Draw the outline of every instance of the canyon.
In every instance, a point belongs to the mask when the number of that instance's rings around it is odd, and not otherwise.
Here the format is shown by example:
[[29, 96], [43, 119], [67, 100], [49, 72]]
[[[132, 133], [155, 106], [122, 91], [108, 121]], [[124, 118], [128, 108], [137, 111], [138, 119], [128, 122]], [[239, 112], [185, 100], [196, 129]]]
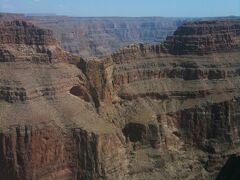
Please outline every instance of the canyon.
[[10, 14], [2, 13], [2, 19], [9, 20], [20, 19], [32, 22], [39, 27], [52, 30], [60, 46], [65, 50], [79, 56], [86, 57], [96, 56], [100, 57], [108, 55], [121, 48], [129, 44], [142, 42], [143, 43], [158, 43], [165, 40], [166, 37], [174, 32], [178, 26], [182, 24], [187, 18], [176, 18], [154, 17], [79, 17], [57, 16], [49, 16], [45, 15], [39, 16], [20, 14]]
[[240, 19], [215, 20], [187, 22], [181, 24], [174, 33], [170, 33], [162, 43], [136, 43], [125, 46], [107, 55], [99, 57], [85, 57], [64, 50], [60, 47], [58, 38], [54, 38], [54, 32], [43, 27], [37, 23], [11, 17], [0, 19], [0, 179], [9, 180], [41, 180], [64, 179], [93, 180], [98, 179], [121, 180], [145, 180], [191, 180], [195, 179], [204, 180], [235, 180], [239, 179], [240, 135], [240, 125], [239, 121], [240, 101], [239, 89], [240, 75]]
[[79, 55], [83, 57], [96, 56], [101, 57], [110, 54], [120, 48], [132, 43], [140, 42], [145, 43], [157, 43], [164, 40], [168, 35], [172, 34], [175, 30], [184, 20], [184, 18], [163, 18], [159, 17], [133, 18], [112, 17], [94, 18], [85, 18], [63, 17], [54, 16], [52, 17], [45, 17], [29, 16], [25, 18], [31, 21], [40, 27], [52, 30], [56, 36], [59, 43], [62, 48], [74, 54]]

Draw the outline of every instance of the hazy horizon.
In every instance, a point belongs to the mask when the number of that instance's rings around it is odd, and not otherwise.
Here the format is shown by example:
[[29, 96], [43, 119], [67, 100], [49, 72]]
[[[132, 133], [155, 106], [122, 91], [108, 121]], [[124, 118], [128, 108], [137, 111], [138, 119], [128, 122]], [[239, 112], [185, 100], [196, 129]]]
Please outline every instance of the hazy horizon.
[[85, 17], [194, 17], [217, 17], [236, 16], [240, 16], [240, 0], [204, 0], [200, 1], [184, 0], [181, 1], [177, 0], [151, 0], [147, 1], [141, 0], [133, 0], [129, 3], [128, 0], [116, 1], [118, 0], [107, 0], [103, 3], [98, 0], [94, 0], [82, 1], [72, 0], [70, 4], [68, 0], [27, 0], [23, 1], [17, 0], [0, 0], [0, 12], [7, 13], [15, 13], [40, 15], [45, 14], [62, 16]]

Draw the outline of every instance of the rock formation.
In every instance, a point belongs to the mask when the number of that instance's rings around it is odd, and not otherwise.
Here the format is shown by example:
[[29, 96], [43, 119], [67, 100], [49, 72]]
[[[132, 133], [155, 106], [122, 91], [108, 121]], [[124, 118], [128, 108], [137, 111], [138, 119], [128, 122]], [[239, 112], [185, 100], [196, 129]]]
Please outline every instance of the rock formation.
[[1, 55], [0, 68], [0, 163], [0, 179], [8, 180], [53, 179], [126, 179], [128, 162], [125, 151], [123, 137], [118, 129], [112, 125], [105, 122], [96, 112], [87, 80], [83, 73], [74, 65], [69, 64], [68, 61], [71, 56], [58, 47], [51, 31], [42, 29], [24, 21], [0, 22]]
[[0, 75], [0, 176], [10, 180], [69, 179], [88, 180], [101, 179], [134, 179], [190, 180], [197, 179], [204, 180], [234, 178], [239, 179], [238, 169], [240, 165], [239, 160], [240, 152], [239, 141], [240, 137], [239, 114], [240, 107], [239, 82], [239, 74], [240, 70], [239, 61], [239, 38], [240, 20], [223, 20], [217, 21], [189, 22], [178, 28], [174, 34], [161, 44], [133, 44], [120, 49], [111, 55], [99, 59], [95, 58], [87, 59], [78, 57], [66, 52], [59, 48], [53, 36], [51, 31], [42, 29], [24, 21], [0, 22], [0, 33]]
[[[218, 175], [225, 162], [233, 156], [239, 156], [239, 124], [238, 120], [239, 102], [239, 29], [240, 20], [191, 22], [179, 27], [177, 31], [162, 44], [151, 45], [147, 44], [136, 44], [130, 45], [101, 60], [89, 60], [84, 62], [80, 61], [79, 67], [88, 67], [101, 74], [85, 73], [93, 86], [108, 96], [99, 98], [102, 105], [101, 113], [118, 127], [121, 128], [126, 140], [128, 156], [130, 163], [129, 169], [131, 179], [215, 179]], [[211, 39], [209, 45], [203, 42], [202, 38]], [[191, 49], [196, 43], [200, 44], [195, 49]], [[236, 163], [236, 168], [240, 165]]]
[[101, 56], [105, 55], [110, 54], [114, 51], [124, 46], [129, 44], [138, 42], [149, 43], [157, 43], [164, 40], [166, 36], [172, 34], [179, 25], [181, 25], [184, 20], [183, 18], [163, 18], [159, 17], [139, 18], [123, 18], [119, 17], [99, 18], [93, 18], [61, 17], [55, 16], [45, 17], [29, 16], [25, 19], [30, 20], [39, 26], [45, 28], [53, 30], [60, 45], [64, 49], [74, 54], [80, 55], [84, 57], [95, 56]]
[[231, 49], [239, 48], [240, 34], [240, 29], [239, 25], [238, 20], [224, 21], [218, 20], [220, 21], [204, 21], [189, 23], [184, 24], [184, 25], [177, 29], [173, 36], [169, 36], [165, 43], [171, 53], [176, 54], [194, 54], [192, 53], [202, 54], [225, 51]]

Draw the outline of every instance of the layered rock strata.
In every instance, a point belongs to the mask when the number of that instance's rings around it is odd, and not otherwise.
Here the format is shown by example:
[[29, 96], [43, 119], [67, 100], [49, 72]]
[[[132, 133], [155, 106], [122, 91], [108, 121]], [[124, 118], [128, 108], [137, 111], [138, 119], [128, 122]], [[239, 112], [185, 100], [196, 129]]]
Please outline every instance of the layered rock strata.
[[157, 43], [164, 40], [167, 36], [173, 33], [179, 25], [181, 25], [185, 19], [183, 18], [168, 18], [158, 17], [138, 18], [116, 17], [91, 18], [65, 17], [61, 17], [55, 16], [45, 17], [29, 16], [24, 18], [35, 23], [39, 26], [45, 28], [53, 30], [61, 47], [66, 50], [74, 54], [84, 56], [82, 57], [96, 56], [100, 57], [105, 55], [110, 54], [116, 50], [126, 45], [133, 43], [141, 42], [146, 43]]
[[[1, 27], [1, 32], [5, 32], [9, 36], [1, 45], [1, 56], [0, 71], [1, 75], [0, 106], [1, 123], [0, 140], [0, 177], [7, 179], [130, 179], [175, 179], [194, 180], [192, 179], [210, 180], [238, 176], [239, 158], [240, 151], [239, 144], [240, 129], [239, 122], [239, 74], [240, 70], [239, 55], [239, 37], [238, 30], [240, 20], [222, 20], [191, 23], [185, 24], [162, 44], [133, 44], [123, 48], [108, 56], [101, 59], [84, 59], [68, 54], [58, 47], [54, 39], [51, 44], [47, 44], [52, 39], [50, 31], [42, 30], [25, 22], [5, 22], [1, 24], [9, 24], [10, 29], [27, 29], [26, 31], [16, 30], [7, 31], [8, 26]], [[214, 40], [208, 44], [203, 44], [202, 37]], [[42, 61], [35, 61], [31, 58], [37, 55], [41, 57]], [[55, 54], [50, 62], [47, 51]], [[28, 36], [31, 40], [12, 40]], [[34, 39], [41, 39], [42, 44], [34, 43]], [[201, 44], [194, 49], [196, 41]], [[39, 47], [48, 50], [39, 52]]]
[[[101, 60], [90, 60], [83, 63], [84, 67], [93, 67], [92, 63], [96, 65], [93, 72], [101, 73], [98, 80], [94, 73], [85, 73], [93, 85], [110, 96], [100, 97], [100, 103], [103, 107], [100, 112], [118, 127], [122, 129], [128, 149], [130, 164], [129, 171], [131, 179], [214, 179], [222, 175], [218, 175], [228, 158], [239, 155], [239, 124], [238, 120], [239, 102], [239, 36], [238, 29], [240, 22], [236, 20], [216, 21], [188, 23], [179, 28], [172, 37], [168, 37], [164, 43], [158, 45], [138, 44], [130, 45]], [[207, 39], [210, 43], [206, 44], [203, 38]], [[195, 47], [196, 43], [200, 45]]]
[[0, 64], [0, 178], [6, 180], [28, 180], [67, 179], [126, 179], [128, 170], [127, 169], [128, 162], [124, 146], [124, 139], [119, 130], [112, 125], [105, 122], [96, 112], [95, 105], [88, 81], [82, 71], [75, 66], [68, 63], [71, 58], [71, 56], [60, 48], [57, 44], [51, 31], [39, 28], [30, 23], [24, 21], [0, 22], [0, 42], [1, 59]]
[[171, 53], [176, 54], [206, 54], [216, 52], [220, 52], [225, 51], [230, 49], [230, 50], [238, 48], [239, 50], [239, 46], [240, 26], [238, 20], [234, 21], [235, 20], [223, 21], [217, 20], [215, 21], [204, 21], [189, 23], [185, 24], [179, 28], [175, 32], [173, 36], [169, 36], [166, 41], [165, 44], [170, 50]]

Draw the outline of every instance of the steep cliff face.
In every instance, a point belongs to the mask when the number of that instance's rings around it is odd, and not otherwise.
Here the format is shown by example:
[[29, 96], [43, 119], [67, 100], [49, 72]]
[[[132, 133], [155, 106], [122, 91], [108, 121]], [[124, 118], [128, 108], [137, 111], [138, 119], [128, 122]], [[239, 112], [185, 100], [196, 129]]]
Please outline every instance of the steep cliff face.
[[76, 64], [83, 72], [86, 76], [88, 80], [89, 86], [88, 90], [89, 89], [95, 103], [95, 107], [99, 109], [100, 108], [105, 105], [102, 103], [111, 104], [112, 102], [112, 96], [113, 90], [112, 81], [113, 65], [111, 59], [106, 59], [100, 60], [93, 58], [95, 59], [89, 59], [85, 60], [80, 58], [80, 61]]
[[[106, 93], [112, 88], [111, 96], [100, 98], [100, 102], [106, 106], [99, 112], [118, 127], [122, 129], [128, 149], [128, 157], [130, 161], [129, 171], [130, 179], [213, 179], [227, 175], [223, 173], [218, 174], [225, 163], [230, 160], [232, 156], [239, 156], [239, 124], [238, 120], [239, 102], [239, 35], [238, 30], [239, 20], [214, 21], [190, 23], [184, 25], [175, 32], [173, 37], [169, 37], [164, 43], [155, 45], [139, 44], [130, 45], [120, 50], [99, 62], [98, 60], [85, 63], [94, 64], [101, 64], [94, 72], [101, 72], [99, 77], [103, 77], [104, 81], [98, 82], [95, 73], [91, 72], [85, 75], [89, 78], [93, 77], [93, 86]], [[106, 67], [111, 67], [110, 75], [104, 76], [106, 69], [103, 65], [105, 61], [112, 63]], [[211, 42], [207, 45], [203, 39], [204, 38]], [[235, 163], [233, 168], [237, 168], [239, 164]], [[195, 49], [191, 48], [197, 44]]]
[[1, 52], [0, 71], [0, 179], [8, 180], [59, 179], [126, 179], [128, 162], [125, 151], [124, 142], [121, 132], [111, 124], [106, 123], [96, 112], [95, 105], [89, 84], [84, 74], [74, 65], [67, 63], [71, 56], [58, 47], [51, 31], [39, 28], [30, 23], [23, 21], [4, 22], [0, 23], [1, 38], [0, 51]]
[[19, 21], [15, 20], [17, 21], [1, 21], [1, 31], [0, 29], [1, 34], [0, 43], [3, 44], [17, 44], [36, 45], [56, 45], [56, 41], [53, 37], [53, 35], [52, 31], [48, 30], [40, 29], [36, 29], [34, 25], [30, 23], [23, 21]]
[[230, 20], [226, 21], [210, 21], [206, 22], [206, 21], [199, 22], [187, 23], [182, 26], [175, 32], [173, 36], [169, 36], [165, 44], [170, 50], [171, 53], [176, 54], [205, 54], [209, 53], [227, 51], [225, 50], [239, 48], [240, 34], [240, 25], [238, 20]]
[[63, 52], [57, 44], [56, 40], [53, 36], [52, 31], [43, 29], [38, 29], [31, 23], [19, 20], [14, 21], [0, 21], [0, 47], [1, 45], [0, 53], [1, 57], [0, 58], [0, 62], [23, 61], [29, 61], [38, 63], [41, 62], [64, 61], [68, 60], [67, 59], [66, 53]]

